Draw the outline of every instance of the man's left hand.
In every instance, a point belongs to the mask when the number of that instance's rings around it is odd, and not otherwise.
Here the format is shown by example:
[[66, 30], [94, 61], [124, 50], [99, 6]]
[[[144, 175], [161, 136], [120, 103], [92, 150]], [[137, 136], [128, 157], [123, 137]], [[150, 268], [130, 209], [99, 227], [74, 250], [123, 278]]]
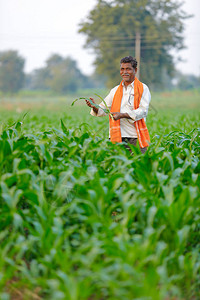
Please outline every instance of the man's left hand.
[[131, 119], [128, 113], [113, 112], [111, 113], [113, 116], [114, 120], [118, 120], [122, 118], [124, 118]]
[[113, 116], [114, 120], [118, 120], [122, 118], [122, 114], [119, 112], [113, 112], [111, 113]]

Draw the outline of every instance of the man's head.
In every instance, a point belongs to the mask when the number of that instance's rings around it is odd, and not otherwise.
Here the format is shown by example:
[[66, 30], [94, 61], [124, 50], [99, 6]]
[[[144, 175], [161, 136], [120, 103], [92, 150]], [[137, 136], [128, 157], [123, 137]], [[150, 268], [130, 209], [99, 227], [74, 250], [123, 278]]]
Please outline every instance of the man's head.
[[131, 56], [127, 56], [127, 57], [122, 58], [120, 62], [120, 74], [126, 86], [130, 84], [130, 83], [134, 81], [137, 70], [137, 60]]

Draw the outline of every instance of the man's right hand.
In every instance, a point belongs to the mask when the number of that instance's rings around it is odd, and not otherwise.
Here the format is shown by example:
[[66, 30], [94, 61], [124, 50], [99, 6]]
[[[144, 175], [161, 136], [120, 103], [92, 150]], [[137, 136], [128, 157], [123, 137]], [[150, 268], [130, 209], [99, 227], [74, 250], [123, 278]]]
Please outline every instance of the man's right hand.
[[[85, 99], [86, 104], [93, 109], [95, 113], [98, 113], [98, 108], [97, 108], [93, 105], [92, 105], [90, 101], [86, 100]], [[90, 98], [90, 99], [95, 105], [95, 102], [93, 98]]]

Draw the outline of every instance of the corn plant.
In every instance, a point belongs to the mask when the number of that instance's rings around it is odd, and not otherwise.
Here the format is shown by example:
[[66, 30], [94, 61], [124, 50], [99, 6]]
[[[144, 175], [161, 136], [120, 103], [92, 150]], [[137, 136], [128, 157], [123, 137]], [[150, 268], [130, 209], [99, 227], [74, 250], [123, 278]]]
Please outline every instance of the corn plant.
[[[32, 117], [28, 114], [24, 120], [5, 125], [0, 136], [0, 277], [1, 299], [14, 299], [18, 297], [29, 299], [43, 299], [96, 300], [107, 299], [111, 300], [150, 299], [198, 299], [200, 295], [200, 240], [199, 235], [200, 225], [200, 130], [198, 126], [198, 117], [189, 120], [187, 116], [183, 114], [177, 117], [177, 123], [162, 115], [158, 116], [157, 130], [153, 119], [149, 124], [152, 131], [151, 144], [144, 155], [140, 153], [139, 147], [132, 147], [133, 155], [122, 144], [113, 145], [99, 129], [106, 126], [104, 120], [97, 121], [96, 128], [84, 122], [79, 125], [70, 117], [61, 120], [59, 126], [46, 126], [47, 116], [43, 118], [43, 125], [38, 117]], [[187, 122], [187, 130], [181, 127]]]

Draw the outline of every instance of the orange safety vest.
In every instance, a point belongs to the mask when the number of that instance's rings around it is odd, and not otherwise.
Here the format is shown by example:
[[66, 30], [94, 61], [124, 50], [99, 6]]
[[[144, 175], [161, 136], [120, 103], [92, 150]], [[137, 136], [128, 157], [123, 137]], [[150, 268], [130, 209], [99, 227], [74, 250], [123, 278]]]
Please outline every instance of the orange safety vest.
[[[150, 142], [149, 132], [148, 131], [144, 118], [137, 121], [135, 121], [135, 126], [137, 134], [140, 147], [143, 148], [148, 146]], [[120, 125], [120, 119], [115, 121], [110, 118], [112, 117], [109, 117], [110, 129], [110, 138], [111, 142], [115, 143], [118, 142], [122, 142], [121, 132]], [[117, 89], [115, 94], [113, 100], [111, 108], [111, 112], [120, 112], [122, 98], [123, 96], [123, 84], [122, 86], [123, 81], [122, 81]], [[134, 85], [134, 109], [140, 108], [139, 107], [140, 101], [142, 97], [143, 91], [143, 85], [135, 76]]]

